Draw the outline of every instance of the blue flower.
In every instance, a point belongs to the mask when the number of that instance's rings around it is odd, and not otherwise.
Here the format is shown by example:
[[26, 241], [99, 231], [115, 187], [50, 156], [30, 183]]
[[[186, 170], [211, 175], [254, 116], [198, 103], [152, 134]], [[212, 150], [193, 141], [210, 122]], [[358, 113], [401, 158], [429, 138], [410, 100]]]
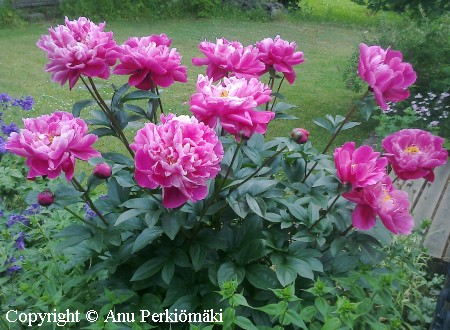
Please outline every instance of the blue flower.
[[24, 99], [14, 99], [11, 103], [12, 106], [18, 106], [22, 107], [22, 109], [26, 111], [30, 111], [32, 108], [34, 104], [34, 99], [30, 96], [28, 96]]
[[6, 141], [1, 135], [0, 138], [0, 155], [5, 154], [8, 152], [8, 151], [5, 146], [6, 146]]
[[0, 93], [0, 106], [4, 108], [2, 109], [7, 109], [12, 99], [11, 96], [5, 93]]
[[11, 214], [6, 224], [7, 227], [9, 228], [17, 223], [21, 223], [26, 226], [28, 226], [30, 222], [30, 219], [26, 218], [24, 215], [20, 214]]
[[[14, 265], [7, 268], [6, 273], [7, 276], [11, 276], [23, 269], [22, 268], [20, 265]], [[5, 264], [13, 264], [18, 261], [17, 260], [15, 257], [12, 257], [8, 262], [7, 260]], [[20, 256], [19, 259], [21, 261], [24, 259], [23, 256]]]
[[33, 203], [35, 204], [32, 204], [25, 210], [23, 212], [24, 215], [35, 215], [40, 213], [41, 210], [41, 206], [37, 203]]
[[16, 240], [16, 245], [19, 250], [24, 250], [25, 248], [25, 243], [24, 241], [25, 235], [24, 233], [20, 233], [17, 239]]
[[3, 122], [1, 126], [2, 133], [8, 136], [13, 132], [18, 132], [19, 130], [19, 129], [15, 123], [10, 123], [9, 125], [5, 125]]

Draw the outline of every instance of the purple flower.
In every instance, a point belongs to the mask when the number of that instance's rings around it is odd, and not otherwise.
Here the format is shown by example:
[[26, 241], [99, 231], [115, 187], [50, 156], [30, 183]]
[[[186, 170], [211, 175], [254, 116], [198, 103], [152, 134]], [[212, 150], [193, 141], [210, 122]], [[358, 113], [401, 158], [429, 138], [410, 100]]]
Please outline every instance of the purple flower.
[[[6, 273], [7, 276], [11, 276], [18, 272], [18, 271], [22, 270], [22, 267], [19, 265], [14, 265], [12, 266], [7, 268]], [[13, 264], [18, 261], [17, 260], [15, 257], [12, 257], [8, 262], [7, 260], [5, 264]], [[21, 261], [23, 260], [23, 256], [20, 256], [19, 259]]]
[[37, 203], [33, 203], [35, 204], [31, 204], [23, 213], [25, 215], [35, 215], [41, 212], [41, 206]]
[[0, 93], [0, 106], [1, 106], [5, 109], [7, 109], [12, 99], [11, 96], [6, 93]]
[[8, 125], [4, 125], [6, 124], [2, 123], [1, 128], [3, 134], [7, 136], [9, 136], [12, 132], [16, 132], [16, 134], [19, 130], [19, 129], [15, 123], [11, 123]]
[[6, 141], [1, 135], [0, 137], [0, 155], [6, 154], [8, 152], [6, 148], [5, 149]]
[[31, 96], [27, 96], [23, 99], [14, 99], [11, 103], [12, 106], [18, 106], [22, 107], [22, 109], [26, 111], [30, 111], [32, 108], [34, 104], [34, 100]]
[[28, 226], [30, 222], [30, 220], [23, 215], [21, 214], [11, 214], [6, 224], [7, 227], [9, 228], [17, 223], [20, 223], [26, 226]]
[[24, 241], [25, 235], [24, 233], [20, 233], [17, 239], [16, 240], [16, 245], [19, 250], [24, 250], [25, 248], [25, 243]]

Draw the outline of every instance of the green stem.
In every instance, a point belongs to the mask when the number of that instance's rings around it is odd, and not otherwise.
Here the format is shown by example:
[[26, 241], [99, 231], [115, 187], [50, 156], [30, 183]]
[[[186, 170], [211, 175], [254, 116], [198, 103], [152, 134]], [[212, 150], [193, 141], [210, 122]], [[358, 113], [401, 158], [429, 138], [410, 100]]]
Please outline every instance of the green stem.
[[76, 213], [67, 206], [64, 206], [64, 209], [71, 214], [84, 223], [90, 226], [91, 226], [96, 229], [100, 229], [92, 223], [87, 221], [78, 214]]
[[156, 93], [158, 96], [158, 101], [160, 109], [162, 114], [164, 114], [162, 103], [159, 91], [157, 86], [155, 86]]
[[244, 184], [254, 177], [267, 165], [274, 159], [279, 155], [286, 149], [287, 149], [287, 146], [285, 146], [277, 152], [274, 155], [267, 159], [265, 161], [253, 174], [246, 178], [246, 179], [235, 186], [231, 187], [229, 192], [228, 193], [225, 198], [229, 196], [231, 193], [233, 191], [240, 187], [240, 186]]
[[89, 197], [88, 193], [77, 180], [73, 176], [72, 181], [71, 181], [76, 190], [77, 190], [83, 193], [82, 198], [88, 205], [99, 217], [104, 224], [108, 227], [108, 222], [104, 217], [103, 215], [97, 208], [90, 197]]
[[[274, 83], [275, 78], [271, 75], [269, 79], [268, 85], [270, 88], [272, 90]], [[270, 100], [266, 103], [266, 109], [264, 110], [268, 111], [269, 110]]]
[[[276, 95], [277, 93], [278, 95], [281, 88], [282, 83], [284, 82], [285, 76], [283, 76], [281, 80], [277, 89]], [[276, 99], [277, 101], [277, 96], [275, 95], [270, 111], [271, 110], [272, 112], [275, 105]]]
[[316, 226], [322, 219], [326, 217], [326, 216], [332, 208], [337, 201], [339, 199], [340, 195], [337, 195], [333, 201], [327, 209], [325, 213], [309, 227], [310, 230]]
[[[343, 127], [358, 108], [358, 104], [356, 102], [355, 105], [352, 107], [350, 111], [344, 119], [339, 126], [337, 130], [332, 136], [322, 153], [325, 154], [329, 149], [341, 131]], [[315, 163], [303, 179], [302, 182], [305, 182], [306, 180], [318, 164], [317, 160]], [[370, 90], [367, 90], [361, 98], [361, 100], [363, 99], [369, 94]]]
[[340, 236], [342, 237], [346, 236], [348, 232], [352, 229], [353, 229], [353, 225], [351, 225], [345, 229], [341, 234]]

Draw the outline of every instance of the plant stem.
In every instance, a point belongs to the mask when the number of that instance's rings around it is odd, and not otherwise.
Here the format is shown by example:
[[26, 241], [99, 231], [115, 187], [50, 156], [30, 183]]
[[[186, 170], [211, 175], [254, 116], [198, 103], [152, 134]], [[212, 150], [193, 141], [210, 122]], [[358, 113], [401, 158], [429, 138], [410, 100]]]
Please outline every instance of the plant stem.
[[158, 101], [160, 109], [162, 114], [164, 114], [162, 103], [160, 96], [160, 94], [157, 86], [155, 86], [156, 93], [158, 96]]
[[[281, 80], [277, 89], [276, 95], [277, 93], [278, 95], [281, 88], [281, 86], [285, 78], [285, 76], [283, 76]], [[277, 101], [277, 96], [275, 95], [270, 111], [271, 110], [272, 112], [275, 105], [276, 99]]]
[[77, 180], [76, 180], [74, 176], [71, 181], [76, 190], [77, 190], [83, 193], [82, 198], [88, 205], [99, 217], [104, 224], [108, 227], [108, 222], [104, 217], [103, 215], [97, 208], [90, 197], [89, 197], [88, 193]]
[[[358, 108], [358, 104], [356, 102], [355, 104], [344, 119], [339, 126], [337, 130], [332, 136], [322, 153], [325, 154], [329, 149], [341, 131], [343, 127], [357, 109]], [[302, 182], [305, 182], [306, 180], [318, 164], [317, 160], [315, 163], [303, 179]], [[371, 91], [368, 89], [361, 98], [360, 100], [364, 99], [369, 93]]]
[[64, 206], [64, 209], [71, 214], [84, 223], [95, 228], [96, 229], [100, 229], [92, 223], [91, 223], [87, 221], [78, 214], [76, 213], [67, 206]]
[[274, 155], [267, 159], [265, 161], [253, 174], [246, 178], [246, 179], [235, 186], [231, 187], [229, 192], [228, 193], [225, 198], [228, 197], [231, 193], [231, 192], [235, 190], [257, 175], [261, 170], [263, 168], [267, 165], [275, 158], [280, 154], [286, 149], [287, 149], [287, 146], [285, 146], [277, 152]]
[[340, 236], [342, 237], [346, 236], [346, 235], [350, 230], [354, 228], [353, 225], [351, 225], [345, 229], [341, 234]]
[[[272, 90], [274, 83], [275, 78], [274, 77], [271, 73], [269, 80], [268, 85], [270, 88]], [[270, 100], [266, 103], [266, 109], [264, 110], [268, 111], [269, 110]]]
[[322, 219], [326, 217], [326, 216], [337, 201], [339, 199], [340, 195], [337, 195], [333, 201], [327, 209], [325, 213], [309, 227], [310, 230], [316, 226]]

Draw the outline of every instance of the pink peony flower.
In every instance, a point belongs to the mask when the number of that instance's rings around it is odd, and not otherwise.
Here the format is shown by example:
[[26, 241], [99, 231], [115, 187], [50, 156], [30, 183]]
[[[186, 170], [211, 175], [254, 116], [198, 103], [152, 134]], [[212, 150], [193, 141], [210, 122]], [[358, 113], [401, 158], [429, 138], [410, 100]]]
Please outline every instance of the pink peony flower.
[[262, 74], [268, 72], [272, 67], [277, 71], [283, 73], [286, 79], [290, 84], [294, 83], [296, 76], [293, 66], [304, 62], [303, 53], [299, 51], [295, 52], [297, 45], [293, 42], [290, 43], [282, 39], [277, 35], [274, 39], [266, 38], [261, 41], [256, 43], [256, 46], [259, 50], [259, 58], [266, 66]]
[[275, 113], [270, 111], [261, 111], [255, 110], [256, 107], [269, 101], [271, 92], [267, 85], [265, 85], [255, 78], [248, 79], [234, 77], [224, 78], [223, 82], [213, 86], [213, 80], [203, 76], [199, 75], [197, 83], [197, 92], [191, 96], [190, 103], [190, 109], [198, 120], [213, 128], [216, 126], [218, 119], [225, 131], [233, 135], [238, 139], [242, 135], [248, 138], [256, 132], [263, 134], [266, 132], [268, 123], [275, 117]]
[[45, 207], [49, 206], [54, 203], [55, 199], [55, 197], [53, 193], [49, 190], [44, 190], [38, 194], [38, 204]]
[[392, 182], [388, 176], [384, 176], [380, 181], [373, 185], [366, 186], [362, 188], [353, 189], [350, 193], [345, 193], [341, 196], [351, 201], [357, 203], [352, 215], [352, 223], [355, 228], [366, 230], [370, 229], [376, 225], [376, 216], [378, 215], [384, 225], [388, 230], [397, 235], [402, 234], [410, 234], [414, 225], [414, 221], [408, 211], [409, 207], [408, 195], [406, 192], [394, 189]]
[[407, 88], [415, 82], [417, 76], [410, 63], [402, 62], [402, 53], [398, 51], [394, 51], [389, 48], [385, 50], [378, 46], [368, 46], [361, 42], [360, 47], [360, 57], [358, 67], [358, 73], [361, 79], [368, 83], [374, 93], [377, 104], [384, 110], [388, 109], [387, 101], [392, 102], [397, 102], [408, 98], [410, 94]]
[[353, 188], [357, 188], [375, 184], [386, 175], [386, 171], [387, 159], [383, 157], [379, 157], [380, 153], [374, 151], [371, 147], [364, 145], [356, 149], [355, 148], [355, 142], [346, 142], [343, 146], [335, 149], [334, 154], [334, 159], [338, 178], [345, 184], [350, 183]]
[[95, 166], [93, 173], [94, 176], [100, 179], [105, 179], [109, 178], [112, 174], [112, 168], [106, 163], [100, 163]]
[[46, 71], [52, 73], [52, 80], [63, 85], [69, 80], [69, 88], [72, 89], [81, 75], [108, 79], [110, 75], [110, 67], [114, 65], [120, 53], [120, 48], [113, 39], [113, 32], [103, 32], [106, 23], [99, 24], [98, 26], [82, 16], [77, 20], [70, 22], [66, 16], [65, 24], [49, 29], [49, 35], [43, 35], [36, 45], [46, 52], [49, 62], [46, 67]]
[[434, 180], [434, 168], [445, 164], [448, 157], [448, 153], [443, 147], [444, 139], [422, 130], [416, 129], [404, 129], [386, 137], [382, 142], [382, 147], [388, 152], [385, 154], [392, 166], [394, 171], [399, 178], [403, 180], [424, 178], [432, 183]]
[[198, 66], [207, 65], [206, 75], [216, 81], [231, 74], [240, 77], [248, 78], [259, 76], [262, 71], [264, 70], [265, 66], [258, 58], [258, 49], [252, 46], [245, 47], [239, 42], [235, 41], [231, 42], [223, 38], [217, 39], [215, 44], [207, 41], [204, 41], [199, 44], [199, 48], [206, 58], [192, 58], [192, 64]]
[[152, 189], [162, 186], [163, 192], [163, 205], [168, 208], [175, 208], [180, 206], [188, 200], [195, 201], [203, 199], [207, 196], [207, 180], [215, 178], [220, 169], [220, 162], [223, 157], [223, 147], [213, 129], [197, 121], [194, 117], [182, 116], [176, 117], [172, 114], [160, 116], [162, 124], [158, 126], [152, 123], [147, 123], [144, 128], [139, 130], [131, 147], [136, 152], [135, 163], [135, 179], [140, 186]]
[[114, 68], [113, 73], [120, 75], [130, 75], [128, 82], [131, 85], [142, 90], [149, 90], [157, 86], [168, 87], [176, 81], [181, 82], [187, 82], [187, 68], [181, 65], [181, 55], [177, 52], [175, 48], [169, 48], [171, 40], [163, 34], [161, 35], [155, 35], [140, 38], [134, 37], [127, 40], [122, 47], [122, 54], [120, 58], [120, 63]]
[[92, 157], [96, 157], [101, 156], [99, 152], [92, 148], [92, 144], [99, 138], [95, 135], [91, 134], [87, 134], [88, 128], [85, 122], [79, 118], [74, 118], [72, 114], [65, 112], [56, 112], [49, 115], [45, 115], [35, 118], [23, 119], [25, 128], [20, 130], [20, 132], [11, 134], [6, 145], [6, 149], [15, 154], [27, 158], [26, 165], [30, 167], [28, 178], [32, 178], [45, 175], [52, 179], [58, 177], [63, 171], [68, 181], [72, 179], [74, 172], [75, 161], [77, 158], [85, 161]]

